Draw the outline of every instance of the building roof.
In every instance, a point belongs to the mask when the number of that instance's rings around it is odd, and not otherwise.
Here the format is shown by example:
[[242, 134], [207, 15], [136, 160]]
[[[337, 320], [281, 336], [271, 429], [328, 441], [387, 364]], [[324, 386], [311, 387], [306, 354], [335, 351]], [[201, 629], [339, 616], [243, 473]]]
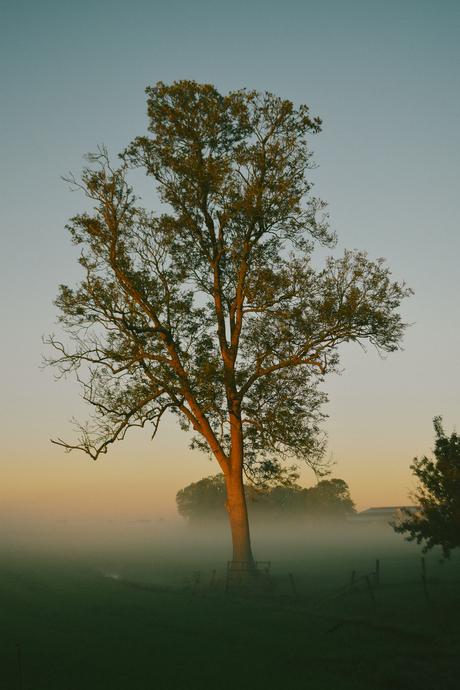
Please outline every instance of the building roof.
[[363, 522], [374, 523], [382, 521], [389, 521], [395, 519], [401, 519], [402, 510], [407, 510], [411, 513], [414, 514], [420, 511], [420, 507], [416, 506], [392, 506], [390, 507], [373, 507], [352, 516], [347, 516], [347, 521], [352, 522]]

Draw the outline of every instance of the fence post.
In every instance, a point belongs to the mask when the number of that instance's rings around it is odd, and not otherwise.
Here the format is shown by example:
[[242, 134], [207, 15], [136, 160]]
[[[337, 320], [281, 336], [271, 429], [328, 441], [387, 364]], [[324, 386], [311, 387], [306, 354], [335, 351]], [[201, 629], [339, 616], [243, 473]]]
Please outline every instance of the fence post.
[[421, 559], [422, 569], [422, 571], [421, 578], [424, 590], [425, 595], [429, 606], [431, 605], [427, 588], [426, 579], [426, 575], [425, 560], [423, 556]]
[[290, 582], [294, 595], [297, 596], [297, 593], [295, 584], [293, 576], [290, 572], [289, 575]]
[[375, 572], [375, 583], [377, 587], [379, 585], [380, 569], [380, 564], [379, 559], [376, 559]]
[[19, 685], [19, 690], [23, 689], [22, 688], [22, 677], [21, 658], [21, 653], [20, 644], [16, 644], [15, 646], [17, 647], [18, 651], [18, 665]]
[[366, 575], [365, 577], [368, 588], [371, 598], [374, 609], [375, 609], [375, 599], [371, 584], [369, 575]]
[[350, 593], [354, 592], [353, 591], [353, 588], [356, 572], [357, 571], [353, 570], [351, 575], [350, 588]]

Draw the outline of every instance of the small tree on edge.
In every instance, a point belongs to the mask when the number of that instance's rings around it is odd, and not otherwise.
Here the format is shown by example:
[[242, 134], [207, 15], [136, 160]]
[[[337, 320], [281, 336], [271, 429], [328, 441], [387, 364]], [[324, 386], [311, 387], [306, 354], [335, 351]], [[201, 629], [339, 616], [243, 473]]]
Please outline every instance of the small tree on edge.
[[412, 514], [406, 511], [407, 518], [399, 524], [393, 524], [394, 530], [399, 533], [409, 533], [408, 541], [426, 542], [423, 553], [438, 545], [442, 547], [443, 559], [450, 559], [451, 550], [460, 546], [460, 437], [454, 431], [450, 437], [446, 436], [442, 426], [442, 418], [438, 415], [433, 421], [436, 437], [434, 452], [435, 461], [424, 456], [420, 459], [415, 458], [411, 467], [420, 484], [409, 497], [422, 508], [420, 513]]

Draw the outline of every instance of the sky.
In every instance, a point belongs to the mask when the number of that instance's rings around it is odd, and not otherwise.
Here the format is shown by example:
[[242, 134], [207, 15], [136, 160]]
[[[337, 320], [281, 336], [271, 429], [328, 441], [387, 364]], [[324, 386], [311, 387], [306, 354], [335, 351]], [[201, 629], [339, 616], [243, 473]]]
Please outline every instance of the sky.
[[[100, 520], [173, 519], [176, 491], [218, 471], [217, 463], [188, 448], [189, 438], [168, 418], [152, 443], [148, 431], [134, 431], [95, 463], [81, 452], [66, 453], [49, 438], [71, 438], [71, 417], [84, 421], [89, 415], [74, 379], [55, 381], [53, 371], [40, 369], [42, 356], [48, 354], [41, 337], [59, 330], [54, 302], [60, 284], [74, 285], [83, 277], [65, 227], [69, 218], [85, 209], [85, 198], [71, 191], [59, 176], [82, 171], [83, 155], [104, 143], [113, 158], [136, 136], [147, 132], [145, 87], [187, 78], [214, 85], [223, 94], [242, 88], [266, 91], [310, 108], [311, 115], [323, 118], [323, 132], [310, 141], [319, 168], [311, 173], [315, 194], [328, 201], [331, 226], [338, 234], [337, 256], [346, 248], [366, 250], [371, 258], [385, 257], [395, 280], [406, 282], [416, 293], [400, 308], [405, 322], [412, 324], [404, 338], [404, 350], [382, 360], [371, 346], [366, 353], [357, 345], [341, 348], [343, 374], [326, 379], [328, 451], [334, 461], [333, 476], [345, 479], [359, 510], [372, 506], [409, 504], [408, 491], [414, 487], [410, 464], [415, 456], [429, 454], [434, 444], [432, 418], [441, 414], [447, 434], [460, 424], [460, 270], [460, 196], [458, 186], [460, 88], [460, 4], [455, 0], [224, 0], [130, 0], [0, 0], [1, 123], [0, 217], [1, 241], [1, 454], [0, 519], [8, 526], [27, 520]], [[138, 175], [135, 184], [146, 208], [159, 208], [152, 183]], [[316, 482], [312, 471], [303, 467], [299, 483], [308, 487]]]

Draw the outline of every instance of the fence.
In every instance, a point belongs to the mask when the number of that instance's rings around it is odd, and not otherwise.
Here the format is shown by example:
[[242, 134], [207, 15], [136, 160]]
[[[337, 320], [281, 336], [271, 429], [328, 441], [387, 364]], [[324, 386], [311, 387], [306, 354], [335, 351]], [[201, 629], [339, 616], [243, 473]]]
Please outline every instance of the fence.
[[250, 587], [251, 591], [266, 591], [269, 587], [269, 578], [270, 562], [258, 562], [228, 561], [227, 572], [224, 590], [224, 594], [244, 594]]
[[352, 570], [350, 581], [339, 588], [325, 595], [314, 602], [314, 608], [331, 599], [348, 594], [351, 594], [362, 586], [367, 587], [374, 604], [375, 602], [373, 591], [373, 586], [378, 586], [380, 578], [380, 563], [378, 559], [376, 559], [375, 571], [367, 574], [356, 579], [356, 571]]
[[[313, 607], [316, 608], [321, 605], [332, 599], [352, 593], [362, 587], [364, 587], [368, 589], [373, 605], [375, 606], [374, 588], [378, 587], [380, 583], [380, 560], [376, 558], [374, 571], [356, 579], [356, 571], [352, 570], [350, 581], [341, 587], [330, 592], [314, 602]], [[427, 587], [426, 565], [424, 557], [421, 557], [421, 571], [420, 575], [425, 595], [429, 604], [429, 597]]]

